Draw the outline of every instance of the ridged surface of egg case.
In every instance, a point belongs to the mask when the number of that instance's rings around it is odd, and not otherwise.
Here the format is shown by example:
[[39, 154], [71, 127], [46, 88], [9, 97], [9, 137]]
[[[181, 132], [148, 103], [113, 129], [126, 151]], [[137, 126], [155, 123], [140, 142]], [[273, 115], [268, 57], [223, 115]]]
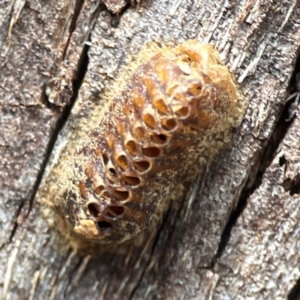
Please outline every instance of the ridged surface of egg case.
[[64, 168], [59, 179], [58, 188], [51, 201], [58, 207], [73, 232], [82, 238], [105, 244], [119, 244], [136, 236], [154, 223], [167, 200], [178, 185], [191, 175], [199, 163], [199, 158], [206, 152], [213, 157], [220, 148], [214, 141], [220, 133], [226, 140], [239, 117], [238, 96], [233, 79], [226, 66], [221, 63], [217, 53], [211, 45], [204, 45], [195, 40], [190, 40], [175, 47], [152, 45], [140, 52], [137, 65], [129, 73], [119, 92], [110, 98], [101, 117], [88, 121], [93, 124], [87, 137], [79, 140], [75, 148], [64, 164]]

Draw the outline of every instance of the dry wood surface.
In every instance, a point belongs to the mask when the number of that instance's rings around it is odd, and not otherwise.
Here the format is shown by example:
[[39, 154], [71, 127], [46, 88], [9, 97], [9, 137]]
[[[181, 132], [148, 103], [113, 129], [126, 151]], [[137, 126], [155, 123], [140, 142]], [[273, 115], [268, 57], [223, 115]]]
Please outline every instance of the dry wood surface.
[[[115, 0], [60, 0], [54, 1], [32, 0], [0, 1], [0, 237], [0, 294], [3, 299], [278, 299], [300, 299], [300, 196], [300, 123], [298, 101], [300, 62], [297, 57], [300, 40], [300, 2], [296, 0], [207, 0], [145, 0], [140, 2]], [[103, 105], [101, 91], [109, 86], [130, 57], [138, 52], [145, 43], [151, 41], [175, 44], [192, 38], [214, 45], [233, 74], [247, 105], [242, 123], [234, 132], [232, 142], [218, 156], [208, 170], [200, 170], [199, 182], [193, 188], [194, 198], [180, 194], [177, 201], [172, 202], [152, 240], [139, 247], [130, 247], [122, 253], [113, 251], [94, 257], [80, 257], [70, 247], [58, 249], [54, 233], [43, 213], [39, 194], [48, 171], [67, 141], [80, 139], [78, 125], [83, 126], [98, 105]]]

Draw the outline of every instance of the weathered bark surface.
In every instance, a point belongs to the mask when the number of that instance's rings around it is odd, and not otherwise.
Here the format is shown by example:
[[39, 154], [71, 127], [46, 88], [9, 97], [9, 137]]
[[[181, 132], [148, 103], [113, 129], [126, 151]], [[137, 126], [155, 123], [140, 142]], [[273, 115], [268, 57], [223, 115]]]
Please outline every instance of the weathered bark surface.
[[[0, 210], [1, 214], [0, 255], [0, 286], [2, 299], [276, 299], [297, 298], [300, 254], [299, 233], [300, 229], [299, 182], [300, 140], [298, 115], [290, 117], [286, 104], [287, 88], [294, 70], [300, 38], [300, 4], [296, 1], [185, 1], [143, 1], [138, 8], [130, 7], [122, 12], [119, 20], [99, 1], [33, 1], [0, 2], [0, 104], [1, 108], [0, 127]], [[214, 44], [236, 77], [243, 95], [249, 104], [241, 126], [235, 131], [232, 144], [225, 149], [216, 160], [195, 189], [195, 200], [182, 199], [172, 204], [154, 240], [143, 247], [133, 247], [123, 254], [104, 254], [96, 258], [79, 257], [70, 249], [57, 250], [54, 232], [44, 218], [36, 195], [47, 161], [54, 161], [66, 140], [78, 138], [76, 126], [79, 119], [88, 118], [96, 105], [102, 105], [101, 90], [109, 85], [129, 56], [136, 53], [146, 41], [178, 42], [193, 38]], [[61, 131], [66, 117], [69, 121]], [[286, 114], [280, 119], [284, 106]]]

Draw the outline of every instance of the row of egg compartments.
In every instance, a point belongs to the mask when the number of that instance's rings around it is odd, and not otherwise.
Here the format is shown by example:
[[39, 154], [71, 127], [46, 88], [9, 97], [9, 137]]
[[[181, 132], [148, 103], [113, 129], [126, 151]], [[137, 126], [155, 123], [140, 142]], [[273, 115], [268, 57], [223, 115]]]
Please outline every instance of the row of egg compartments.
[[[163, 118], [160, 123], [162, 128], [159, 128], [158, 123], [153, 115], [149, 112], [144, 114], [142, 118], [144, 125], [148, 130], [141, 126], [136, 127], [134, 131], [137, 140], [130, 139], [125, 142], [125, 152], [115, 158], [118, 166], [123, 171], [119, 179], [115, 169], [109, 158], [102, 152], [103, 163], [106, 170], [107, 178], [109, 185], [113, 185], [120, 182], [120, 178], [123, 185], [133, 188], [140, 186], [141, 180], [137, 172], [141, 174], [145, 174], [151, 170], [151, 163], [147, 158], [152, 159], [158, 157], [161, 153], [161, 148], [167, 144], [168, 138], [166, 134], [153, 132], [153, 131], [162, 130], [166, 133], [173, 133], [178, 127], [178, 119], [186, 119], [190, 113], [189, 107], [183, 106], [175, 112], [175, 117]], [[92, 202], [87, 207], [90, 214], [97, 219], [97, 224], [101, 232], [107, 232], [112, 226], [111, 221], [115, 220], [123, 214], [126, 209], [121, 205], [107, 205], [103, 216], [101, 213], [100, 207], [98, 203]], [[118, 201], [122, 202], [130, 200], [130, 193], [127, 189], [110, 187], [110, 192], [106, 190], [104, 186], [101, 185], [95, 188], [95, 193], [105, 198], [110, 198], [112, 197]], [[161, 99], [159, 100], [156, 108], [160, 114], [173, 114]], [[133, 157], [139, 157], [143, 156], [143, 159], [131, 159], [134, 171], [129, 172], [131, 168], [126, 153]], [[139, 144], [138, 141], [142, 142], [149, 139], [154, 145], [144, 147]], [[101, 215], [106, 219], [98, 221]]]

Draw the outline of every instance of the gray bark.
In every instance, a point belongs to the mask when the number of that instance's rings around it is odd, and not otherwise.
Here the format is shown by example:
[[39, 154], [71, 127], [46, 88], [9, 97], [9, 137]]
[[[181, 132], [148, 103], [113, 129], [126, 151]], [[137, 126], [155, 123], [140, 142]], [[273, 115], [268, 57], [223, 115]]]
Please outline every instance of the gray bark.
[[[57, 1], [19, 0], [0, 3], [0, 107], [0, 210], [1, 214], [0, 253], [0, 293], [3, 299], [288, 299], [296, 299], [298, 290], [300, 250], [299, 235], [300, 228], [299, 181], [300, 141], [298, 107], [286, 101], [289, 92], [295, 92], [293, 76], [300, 40], [300, 4], [296, 1], [214, 1], [144, 1], [138, 6], [114, 6], [113, 1], [105, 1], [109, 9], [120, 12], [119, 19], [99, 1], [91, 0], [81, 1], [61, 0]], [[192, 203], [183, 197], [172, 203], [153, 239], [143, 247], [132, 247], [124, 253], [105, 253], [95, 258], [79, 256], [67, 246], [58, 250], [53, 231], [41, 211], [38, 190], [47, 168], [54, 160], [65, 142], [75, 138], [74, 130], [78, 121], [89, 117], [95, 106], [102, 105], [101, 90], [109, 85], [129, 57], [137, 52], [148, 41], [177, 43], [191, 38], [213, 44], [237, 79], [240, 90], [248, 105], [242, 124], [235, 130], [232, 143], [215, 159], [208, 172], [195, 187], [196, 197]], [[291, 107], [296, 114], [291, 114]]]

